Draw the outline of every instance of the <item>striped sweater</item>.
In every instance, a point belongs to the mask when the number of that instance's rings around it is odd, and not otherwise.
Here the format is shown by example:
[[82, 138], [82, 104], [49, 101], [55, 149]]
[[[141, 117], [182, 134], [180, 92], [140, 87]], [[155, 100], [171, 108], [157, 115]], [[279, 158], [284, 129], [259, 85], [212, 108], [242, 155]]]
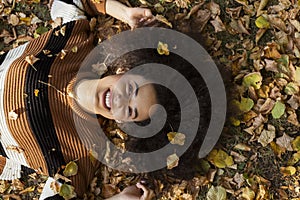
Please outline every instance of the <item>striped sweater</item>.
[[[78, 0], [54, 0], [51, 4], [51, 18], [62, 17], [63, 25], [52, 30], [32, 41], [0, 56], [0, 133], [0, 180], [12, 180], [37, 170], [52, 177], [64, 165], [71, 161], [77, 161], [79, 172], [70, 178], [79, 196], [85, 192], [100, 163], [92, 162], [89, 156], [89, 149], [94, 145], [89, 142], [99, 140], [92, 131], [98, 127], [90, 124], [82, 112], [67, 94], [72, 90], [72, 82], [82, 62], [86, 56], [93, 48], [94, 39], [89, 30], [89, 23], [86, 19], [86, 14], [91, 16], [100, 13], [105, 13], [105, 2], [100, 1]], [[87, 142], [83, 143], [78, 134], [81, 130], [86, 136]], [[78, 48], [78, 52], [72, 51], [74, 47]], [[79, 130], [75, 127], [83, 127]], [[65, 56], [63, 52], [67, 52]]]

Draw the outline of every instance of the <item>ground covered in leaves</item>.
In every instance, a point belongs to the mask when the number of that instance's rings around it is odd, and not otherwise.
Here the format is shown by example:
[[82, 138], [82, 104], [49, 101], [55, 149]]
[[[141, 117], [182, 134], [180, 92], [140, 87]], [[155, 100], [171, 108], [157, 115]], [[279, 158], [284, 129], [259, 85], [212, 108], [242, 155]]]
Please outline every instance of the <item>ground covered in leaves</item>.
[[[152, 180], [150, 175], [137, 175], [118, 172], [103, 166], [91, 184], [91, 190], [85, 199], [101, 199], [112, 195], [118, 192], [127, 185], [133, 184], [142, 177], [146, 177], [153, 182], [157, 199], [207, 199], [211, 200], [236, 199], [254, 200], [265, 199], [300, 199], [300, 149], [299, 118], [300, 95], [299, 91], [300, 81], [300, 2], [296, 0], [200, 0], [196, 1], [182, 0], [142, 0], [138, 1], [124, 1], [128, 5], [136, 5], [150, 8], [160, 22], [169, 27], [184, 32], [192, 32], [202, 37], [204, 45], [221, 70], [231, 75], [226, 82], [226, 86], [230, 95], [228, 105], [230, 109], [225, 127], [220, 140], [213, 151], [204, 159], [197, 161], [198, 172], [191, 181], [187, 181], [161, 174], [164, 181]], [[3, 53], [48, 31], [56, 23], [50, 20], [47, 2], [20, 0], [2, 0], [0, 4], [0, 52]], [[33, 199], [38, 197], [44, 182], [44, 177], [39, 175], [32, 175], [26, 180], [18, 180], [11, 182], [0, 181], [0, 194], [4, 194], [3, 199]], [[110, 17], [101, 15], [97, 18], [91, 19], [91, 26], [100, 42], [118, 32], [128, 29], [126, 25]], [[115, 141], [120, 145], [125, 137], [121, 137], [117, 128], [112, 125], [108, 131], [112, 133]]]

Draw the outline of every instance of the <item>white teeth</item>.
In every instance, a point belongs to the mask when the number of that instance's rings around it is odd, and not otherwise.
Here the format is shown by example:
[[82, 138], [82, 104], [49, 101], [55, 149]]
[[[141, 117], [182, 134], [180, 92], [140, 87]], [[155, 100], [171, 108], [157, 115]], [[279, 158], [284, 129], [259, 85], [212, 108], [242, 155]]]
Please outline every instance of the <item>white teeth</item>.
[[111, 108], [110, 99], [110, 95], [111, 95], [109, 90], [106, 94], [105, 101], [107, 107], [110, 108]]

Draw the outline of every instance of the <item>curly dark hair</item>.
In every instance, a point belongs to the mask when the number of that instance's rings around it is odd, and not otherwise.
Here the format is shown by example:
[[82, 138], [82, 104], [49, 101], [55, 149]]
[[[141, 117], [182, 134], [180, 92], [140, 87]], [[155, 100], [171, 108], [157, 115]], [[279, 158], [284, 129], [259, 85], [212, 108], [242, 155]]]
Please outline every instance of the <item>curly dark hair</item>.
[[[118, 68], [131, 69], [138, 66], [149, 63], [153, 63], [165, 65], [173, 68], [187, 80], [196, 94], [200, 111], [200, 116], [197, 134], [190, 146], [180, 158], [179, 166], [170, 171], [183, 178], [191, 178], [195, 171], [192, 167], [198, 157], [198, 153], [207, 131], [210, 120], [211, 113], [210, 112], [211, 102], [208, 89], [203, 79], [199, 73], [187, 60], [176, 54], [170, 52], [170, 55], [159, 55], [156, 49], [140, 49], [128, 53], [110, 63], [110, 69], [109, 74], [114, 73]], [[177, 132], [181, 122], [181, 114], [182, 108], [175, 94], [165, 85], [153, 84], [156, 91], [158, 102], [166, 110], [167, 116], [166, 122], [159, 132], [151, 137], [147, 138], [138, 138], [129, 135], [129, 138], [126, 142], [126, 150], [139, 153], [144, 153], [154, 151], [163, 147], [169, 143], [167, 133], [172, 132]], [[126, 132], [135, 131], [130, 129], [129, 123], [125, 123], [120, 125], [120, 128]], [[151, 123], [151, 119], [140, 122], [130, 122], [140, 126], [145, 126]], [[183, 94], [187, 103], [189, 102], [189, 95], [186, 91], [182, 91]], [[176, 80], [176, 76], [174, 76], [168, 84], [172, 84]], [[194, 117], [195, 111], [190, 111], [191, 119]], [[189, 140], [190, 134], [188, 133], [183, 133]]]

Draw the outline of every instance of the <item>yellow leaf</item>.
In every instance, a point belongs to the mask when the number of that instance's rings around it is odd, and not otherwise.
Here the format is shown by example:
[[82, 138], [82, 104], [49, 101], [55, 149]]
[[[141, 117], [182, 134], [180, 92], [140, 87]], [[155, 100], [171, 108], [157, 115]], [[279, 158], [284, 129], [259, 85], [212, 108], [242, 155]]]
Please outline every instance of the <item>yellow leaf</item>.
[[281, 158], [281, 156], [284, 152], [285, 154], [286, 149], [278, 145], [273, 141], [270, 143], [270, 145], [273, 151], [277, 157]]
[[255, 192], [248, 187], [244, 188], [242, 188], [242, 197], [247, 200], [253, 200], [255, 197]]
[[62, 28], [61, 26], [60, 32], [62, 36], [65, 36], [66, 27], [65, 24]]
[[230, 117], [230, 121], [232, 125], [238, 127], [236, 126], [240, 126], [240, 122], [241, 124], [240, 120], [239, 120], [234, 117]]
[[35, 96], [38, 97], [39, 91], [40, 90], [36, 89], [34, 91]]
[[261, 29], [263, 28], [264, 29], [271, 27], [270, 26], [269, 22], [267, 21], [268, 20], [263, 17], [263, 16], [259, 16], [255, 21], [256, 26]]
[[168, 44], [164, 43], [159, 41], [157, 48], [157, 52], [161, 55], [169, 55], [169, 53]]
[[167, 169], [172, 169], [177, 166], [178, 166], [179, 160], [179, 158], [176, 154], [176, 153], [173, 154], [167, 157]]
[[298, 152], [293, 154], [291, 158], [288, 160], [287, 164], [289, 165], [293, 165], [300, 161], [300, 151]]
[[296, 172], [296, 168], [292, 166], [287, 166], [289, 167], [280, 167], [280, 170], [283, 175], [283, 176], [287, 176], [294, 175]]
[[207, 158], [212, 164], [219, 168], [223, 168], [231, 166], [234, 164], [233, 159], [232, 157], [228, 155], [225, 151], [221, 150], [219, 150], [213, 149], [209, 154]]
[[74, 46], [71, 51], [74, 53], [77, 53], [78, 49], [78, 47], [76, 46]]
[[67, 177], [76, 175], [78, 171], [78, 167], [76, 163], [73, 161], [72, 161], [68, 163], [65, 168], [63, 172], [64, 176], [65, 176]]
[[297, 136], [292, 142], [292, 146], [295, 151], [300, 151], [300, 136]]
[[185, 135], [181, 133], [174, 132], [170, 132], [166, 135], [168, 136], [168, 140], [169, 140], [171, 144], [177, 144], [182, 146], [183, 144], [184, 146], [185, 140]]

